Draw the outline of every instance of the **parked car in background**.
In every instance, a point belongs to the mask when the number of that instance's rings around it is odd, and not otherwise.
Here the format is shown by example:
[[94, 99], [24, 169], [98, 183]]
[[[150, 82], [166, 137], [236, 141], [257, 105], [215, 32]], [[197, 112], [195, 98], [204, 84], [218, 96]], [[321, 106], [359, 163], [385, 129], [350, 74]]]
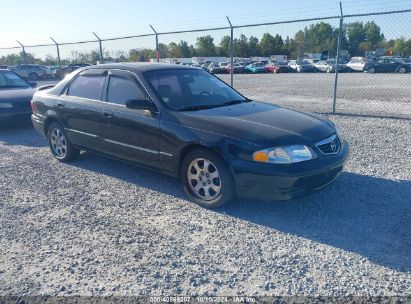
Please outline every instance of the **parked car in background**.
[[388, 72], [406, 73], [411, 72], [411, 65], [408, 63], [396, 58], [380, 58], [379, 60], [367, 62], [364, 66], [364, 71], [370, 73], [390, 73]]
[[256, 62], [258, 63], [253, 63], [246, 66], [245, 68], [245, 72], [248, 73], [265, 73], [267, 72], [266, 67], [265, 69], [266, 64], [261, 62]]
[[9, 65], [0, 65], [0, 69], [9, 69]]
[[27, 80], [31, 80], [35, 81], [41, 79], [46, 79], [47, 75], [47, 70], [41, 66], [40, 65], [32, 64], [23, 64], [21, 65], [13, 66], [12, 71], [19, 75], [21, 77]]
[[218, 62], [219, 66], [224, 67], [224, 68], [231, 63], [227, 62], [219, 62], [219, 64]]
[[83, 67], [87, 67], [92, 65], [88, 63], [71, 63], [73, 64], [69, 64], [66, 66], [73, 67], [78, 67], [76, 68]]
[[[233, 73], [245, 73], [245, 67], [237, 63], [235, 63], [233, 67]], [[227, 73], [231, 73], [231, 66], [229, 63], [225, 68]]]
[[315, 72], [316, 70], [315, 66], [306, 61], [302, 60], [291, 60], [288, 64], [289, 67], [292, 71], [297, 72]]
[[290, 69], [287, 63], [285, 62], [272, 62], [268, 64], [265, 67], [267, 71], [267, 72], [276, 73], [285, 73], [289, 72]]
[[[315, 68], [322, 72], [331, 73], [331, 72], [335, 72], [337, 64], [335, 59], [327, 59], [329, 60], [325, 60], [319, 61], [314, 64]], [[346, 63], [342, 62], [340, 63], [339, 61], [338, 66], [338, 72], [344, 72], [348, 70]]]
[[353, 71], [359, 71], [363, 72], [364, 71], [364, 67], [367, 61], [366, 59], [360, 58], [351, 58], [351, 60], [346, 64], [349, 69]]
[[221, 80], [201, 69], [167, 64], [130, 64], [105, 64], [86, 68], [67, 77], [52, 89], [40, 91], [34, 95], [32, 105], [33, 110], [32, 121], [36, 130], [47, 137], [52, 154], [60, 161], [67, 162], [78, 156], [81, 149], [89, 149], [143, 165], [179, 179], [188, 197], [193, 201], [207, 208], [218, 207], [238, 196], [243, 197], [260, 197], [268, 199], [289, 199], [307, 194], [325, 187], [339, 175], [349, 154], [349, 145], [341, 136], [334, 124], [325, 118], [247, 99]]
[[15, 120], [26, 119], [28, 120], [32, 112], [30, 105], [31, 100], [35, 91], [36, 83], [29, 83], [11, 70], [5, 69], [0, 69], [0, 122]]
[[54, 73], [55, 69], [51, 69], [49, 66], [41, 65], [41, 67], [42, 67], [46, 70], [46, 74], [45, 79], [54, 79]]
[[209, 73], [214, 74], [222, 74], [227, 73], [226, 69], [223, 67], [222, 67], [215, 63], [212, 63], [208, 66], [207, 70]]
[[210, 61], [206, 61], [199, 66], [205, 70], [207, 70], [208, 66], [213, 63]]
[[53, 73], [53, 77], [56, 79], [61, 79], [63, 78], [75, 70], [80, 68], [80, 66], [73, 65], [69, 65], [67, 66], [63, 66], [59, 68], [56, 69]]

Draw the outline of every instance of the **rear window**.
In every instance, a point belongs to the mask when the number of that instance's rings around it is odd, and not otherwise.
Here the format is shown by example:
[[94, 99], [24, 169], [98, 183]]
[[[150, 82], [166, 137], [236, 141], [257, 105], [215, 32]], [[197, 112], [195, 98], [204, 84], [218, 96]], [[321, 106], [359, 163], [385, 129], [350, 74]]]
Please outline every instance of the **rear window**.
[[72, 96], [91, 99], [100, 100], [103, 86], [104, 85], [105, 75], [80, 75], [71, 83], [68, 90], [67, 95]]

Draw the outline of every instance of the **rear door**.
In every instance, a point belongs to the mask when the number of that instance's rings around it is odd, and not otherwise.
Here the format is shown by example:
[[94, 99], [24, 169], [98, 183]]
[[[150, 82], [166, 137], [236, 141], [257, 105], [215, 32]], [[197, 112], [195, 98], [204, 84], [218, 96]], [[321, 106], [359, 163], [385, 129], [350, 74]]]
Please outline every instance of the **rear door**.
[[106, 107], [110, 110], [109, 127], [109, 134], [105, 140], [109, 153], [119, 157], [153, 167], [160, 167], [159, 146], [160, 114], [146, 110], [132, 109], [126, 107], [127, 100], [145, 100], [149, 103], [152, 103], [146, 91], [142, 86], [137, 77], [131, 72], [119, 70], [112, 70], [109, 73], [105, 95]]
[[396, 72], [399, 66], [400, 66], [400, 62], [397, 61], [392, 59], [386, 59], [387, 61], [387, 71], [390, 72]]
[[108, 121], [109, 117], [102, 101], [103, 91], [107, 75], [107, 71], [102, 69], [90, 69], [82, 72], [73, 79], [66, 90], [64, 94], [60, 96], [56, 106], [56, 112], [59, 113], [59, 117], [63, 124], [67, 135], [72, 143], [99, 151], [104, 151], [104, 139], [107, 135], [108, 131]]

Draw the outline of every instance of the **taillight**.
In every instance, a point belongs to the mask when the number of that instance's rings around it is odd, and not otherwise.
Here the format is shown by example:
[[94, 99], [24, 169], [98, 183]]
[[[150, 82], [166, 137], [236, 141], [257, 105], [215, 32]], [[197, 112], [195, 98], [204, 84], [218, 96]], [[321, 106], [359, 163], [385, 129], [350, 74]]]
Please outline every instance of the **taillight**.
[[36, 106], [33, 99], [32, 99], [30, 103], [31, 105], [31, 107], [33, 114], [36, 110]]

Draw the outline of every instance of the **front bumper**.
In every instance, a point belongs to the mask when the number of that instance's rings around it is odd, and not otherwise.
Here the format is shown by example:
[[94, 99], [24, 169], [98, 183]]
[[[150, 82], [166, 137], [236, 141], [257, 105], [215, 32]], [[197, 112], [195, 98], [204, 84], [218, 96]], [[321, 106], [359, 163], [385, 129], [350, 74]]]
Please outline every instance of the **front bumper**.
[[288, 165], [281, 165], [258, 163], [250, 161], [238, 160], [231, 161], [231, 165], [234, 175], [237, 193], [238, 197], [269, 199], [278, 200], [285, 200], [303, 196], [322, 189], [336, 179], [343, 169], [343, 166], [349, 154], [349, 145], [345, 140], [339, 153], [334, 155], [324, 155], [314, 160]]

